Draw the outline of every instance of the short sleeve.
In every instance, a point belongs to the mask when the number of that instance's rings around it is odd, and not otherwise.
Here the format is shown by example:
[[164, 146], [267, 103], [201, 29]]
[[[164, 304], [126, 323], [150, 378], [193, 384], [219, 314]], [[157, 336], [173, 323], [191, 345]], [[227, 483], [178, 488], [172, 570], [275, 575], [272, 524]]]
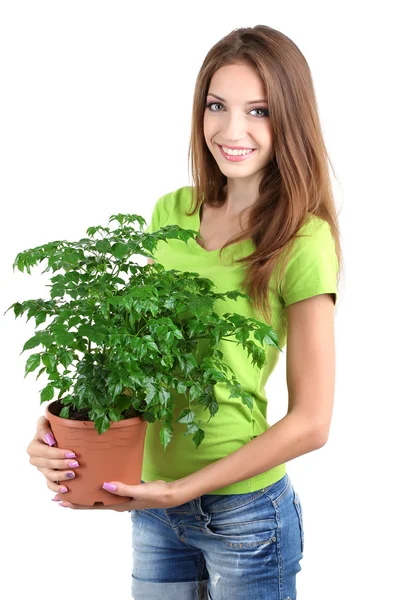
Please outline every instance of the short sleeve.
[[285, 306], [310, 297], [324, 293], [333, 293], [335, 305], [337, 298], [337, 283], [338, 263], [334, 241], [328, 221], [313, 215], [298, 232], [302, 236], [295, 239], [287, 266], [280, 287], [281, 296]]
[[144, 233], [152, 233], [160, 229], [163, 225], [163, 201], [165, 196], [163, 196], [157, 200], [153, 208], [149, 225], [147, 227], [144, 231]]

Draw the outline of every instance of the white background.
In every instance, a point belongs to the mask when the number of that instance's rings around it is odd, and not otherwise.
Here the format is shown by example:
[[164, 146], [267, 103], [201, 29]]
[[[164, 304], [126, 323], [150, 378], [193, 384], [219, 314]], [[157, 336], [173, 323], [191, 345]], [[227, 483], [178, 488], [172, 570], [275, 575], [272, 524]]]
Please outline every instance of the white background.
[[[266, 23], [288, 35], [304, 53], [312, 71], [326, 144], [337, 176], [334, 183], [345, 261], [336, 313], [337, 372], [335, 406], [329, 441], [323, 448], [289, 462], [287, 470], [300, 496], [304, 510], [305, 553], [298, 581], [298, 600], [377, 599], [395, 597], [398, 584], [399, 507], [395, 488], [397, 481], [399, 399], [399, 252], [398, 247], [399, 157], [398, 35], [393, 2], [300, 2], [162, 2], [14, 1], [0, 3], [0, 89], [1, 313], [1, 528], [2, 565], [1, 594], [7, 589], [7, 598], [130, 599], [131, 529], [129, 513], [62, 509], [55, 503], [42, 475], [30, 464], [26, 450], [44, 408], [38, 396], [46, 381], [31, 374], [24, 378], [24, 366], [30, 352], [19, 355], [26, 340], [34, 334], [34, 322], [4, 312], [13, 302], [48, 296], [48, 276], [37, 266], [30, 275], [11, 268], [17, 252], [57, 239], [79, 240], [90, 225], [106, 224], [114, 212], [136, 212], [149, 220], [155, 201], [162, 195], [190, 183], [187, 159], [193, 91], [197, 73], [209, 48], [234, 28]], [[270, 425], [282, 418], [288, 409], [284, 354], [267, 386]]]

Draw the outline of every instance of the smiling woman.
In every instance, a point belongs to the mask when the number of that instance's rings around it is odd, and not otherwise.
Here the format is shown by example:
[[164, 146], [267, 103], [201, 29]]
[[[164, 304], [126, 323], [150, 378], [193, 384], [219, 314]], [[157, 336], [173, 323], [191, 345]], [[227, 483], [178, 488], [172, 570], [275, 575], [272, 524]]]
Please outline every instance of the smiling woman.
[[[237, 348], [221, 339], [220, 348], [237, 377], [256, 402], [252, 416], [230, 398], [223, 386], [216, 385], [213, 390], [219, 402], [220, 420], [206, 423], [209, 437], [201, 453], [193, 450], [182, 432], [165, 453], [159, 452], [157, 425], [148, 428], [142, 477], [145, 482], [162, 477], [187, 497], [187, 503], [167, 511], [156, 510], [132, 515], [135, 562], [132, 581], [133, 597], [143, 598], [157, 595], [162, 584], [164, 596], [191, 597], [199, 588], [205, 597], [266, 599], [296, 598], [296, 578], [304, 548], [304, 529], [301, 501], [286, 472], [286, 461], [317, 449], [327, 442], [333, 406], [335, 361], [333, 321], [341, 259], [337, 216], [330, 185], [328, 163], [319, 121], [311, 75], [306, 60], [296, 45], [282, 33], [263, 25], [232, 31], [209, 51], [198, 74], [194, 96], [190, 152], [194, 183], [163, 195], [155, 204], [148, 232], [174, 223], [199, 233], [184, 246], [175, 239], [159, 246], [153, 257], [167, 269], [194, 271], [213, 280], [219, 292], [238, 288], [250, 297], [221, 305], [216, 312], [238, 312], [270, 323], [279, 334], [279, 347], [287, 346], [288, 415], [273, 425], [268, 424], [265, 386], [277, 363], [280, 354], [269, 346], [265, 368], [257, 370]], [[145, 533], [148, 546], [170, 549], [163, 554], [165, 565], [157, 554], [157, 580], [152, 575], [155, 566], [142, 554], [138, 528]], [[179, 564], [170, 570], [175, 545], [170, 534], [175, 522], [181, 543], [179, 551], [185, 558], [185, 579]], [[253, 532], [251, 514], [263, 492], [272, 501], [273, 511], [263, 502], [253, 521], [271, 524]], [[205, 535], [197, 537], [193, 519], [205, 520]], [[226, 544], [230, 551], [225, 556], [213, 555]], [[242, 567], [240, 574], [234, 566], [240, 558]], [[224, 523], [224, 506], [229, 527]]]
[[[264, 322], [276, 331], [278, 349], [287, 346], [288, 413], [277, 423], [269, 424], [265, 386], [278, 361], [281, 352], [264, 338], [266, 361], [261, 367], [254, 363], [245, 348], [221, 337], [217, 348], [254, 405], [252, 410], [220, 380], [212, 387], [218, 409], [217, 418], [205, 420], [205, 398], [192, 402], [201, 390], [193, 390], [193, 397], [174, 394], [174, 408], [195, 411], [207, 433], [200, 449], [191, 442], [185, 423], [174, 423], [174, 438], [164, 451], [160, 441], [160, 422], [147, 423], [141, 485], [127, 487], [124, 482], [109, 481], [127, 501], [114, 510], [131, 511], [133, 557], [132, 596], [137, 599], [185, 600], [189, 598], [255, 600], [296, 600], [296, 580], [304, 550], [304, 527], [301, 500], [287, 472], [286, 462], [322, 447], [328, 439], [333, 404], [335, 369], [334, 314], [341, 261], [338, 221], [330, 183], [328, 162], [309, 65], [296, 44], [281, 32], [264, 25], [235, 29], [210, 48], [197, 76], [193, 100], [189, 159], [194, 183], [166, 193], [155, 202], [147, 233], [172, 224], [198, 232], [186, 242], [173, 238], [158, 243], [149, 262], [161, 263], [165, 269], [196, 273], [214, 282], [216, 292], [235, 290], [242, 292], [215, 303], [215, 329], [219, 331], [221, 315], [235, 313]], [[54, 483], [64, 465], [60, 451], [36, 440], [31, 445], [31, 462]], [[38, 440], [50, 432], [42, 421]], [[238, 340], [244, 331], [235, 323]]]

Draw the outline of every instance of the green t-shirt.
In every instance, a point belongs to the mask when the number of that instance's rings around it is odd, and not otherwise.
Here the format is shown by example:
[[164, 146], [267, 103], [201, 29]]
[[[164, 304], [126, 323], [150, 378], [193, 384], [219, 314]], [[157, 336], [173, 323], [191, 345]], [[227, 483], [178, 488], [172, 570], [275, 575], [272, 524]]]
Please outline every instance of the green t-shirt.
[[[253, 412], [238, 398], [228, 398], [230, 390], [220, 381], [214, 387], [214, 393], [219, 406], [218, 413], [207, 422], [210, 415], [203, 405], [194, 408], [197, 418], [202, 420], [205, 437], [197, 450], [191, 436], [185, 436], [186, 424], [172, 423], [174, 431], [172, 440], [164, 452], [160, 439], [160, 422], [148, 423], [145, 444], [142, 474], [143, 481], [163, 480], [172, 481], [182, 478], [234, 452], [270, 427], [267, 421], [267, 399], [264, 387], [275, 366], [281, 353], [272, 346], [263, 346], [266, 353], [266, 363], [262, 369], [254, 366], [243, 347], [221, 339], [218, 347], [224, 354], [223, 360], [230, 365], [243, 388], [253, 396]], [[272, 320], [270, 324], [279, 334], [279, 346], [283, 349], [287, 340], [286, 306], [297, 301], [323, 293], [336, 293], [338, 265], [333, 238], [328, 222], [312, 214], [299, 232], [311, 235], [297, 239], [280, 286], [276, 286], [273, 273], [268, 291], [271, 304]], [[153, 253], [155, 260], [168, 269], [196, 272], [202, 277], [207, 277], [216, 284], [215, 292], [226, 292], [230, 290], [244, 291], [241, 286], [244, 264], [231, 264], [230, 258], [240, 258], [253, 252], [255, 248], [253, 240], [249, 238], [226, 248], [219, 259], [219, 250], [206, 251], [193, 239], [189, 239], [187, 244], [180, 240], [160, 241]], [[199, 211], [189, 218], [185, 213], [192, 204], [192, 186], [184, 186], [159, 198], [154, 207], [150, 224], [145, 231], [152, 232], [163, 226], [177, 224], [181, 227], [198, 231], [200, 227]], [[249, 493], [270, 485], [281, 478], [286, 473], [286, 464], [281, 464], [259, 475], [213, 491], [215, 495]], [[216, 301], [213, 310], [220, 315], [226, 312], [238, 313], [264, 322], [263, 317], [246, 298], [236, 300]], [[177, 419], [182, 409], [187, 408], [187, 399], [180, 394], [173, 411]]]

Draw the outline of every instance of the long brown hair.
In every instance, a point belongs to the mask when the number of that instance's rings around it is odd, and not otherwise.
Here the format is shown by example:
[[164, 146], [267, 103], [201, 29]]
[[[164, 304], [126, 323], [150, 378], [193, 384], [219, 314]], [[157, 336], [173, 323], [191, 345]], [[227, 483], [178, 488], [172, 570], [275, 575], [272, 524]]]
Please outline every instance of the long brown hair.
[[246, 264], [243, 287], [267, 322], [272, 324], [267, 292], [271, 276], [276, 266], [279, 279], [284, 271], [296, 233], [312, 213], [329, 222], [335, 244], [339, 267], [337, 284], [342, 264], [342, 254], [338, 221], [328, 169], [330, 162], [323, 138], [311, 73], [307, 61], [295, 43], [281, 32], [265, 25], [258, 26], [235, 29], [214, 45], [206, 55], [197, 77], [194, 93], [190, 144], [188, 157], [193, 177], [193, 198], [196, 206], [186, 215], [193, 215], [203, 202], [213, 207], [220, 207], [225, 203], [227, 178], [220, 170], [205, 141], [203, 130], [203, 121], [207, 95], [212, 76], [221, 66], [244, 63], [256, 69], [265, 87], [272, 132], [273, 145], [272, 158], [264, 168], [257, 201], [248, 210], [248, 228], [227, 242], [220, 250], [231, 244], [252, 237], [256, 250], [235, 262]]

